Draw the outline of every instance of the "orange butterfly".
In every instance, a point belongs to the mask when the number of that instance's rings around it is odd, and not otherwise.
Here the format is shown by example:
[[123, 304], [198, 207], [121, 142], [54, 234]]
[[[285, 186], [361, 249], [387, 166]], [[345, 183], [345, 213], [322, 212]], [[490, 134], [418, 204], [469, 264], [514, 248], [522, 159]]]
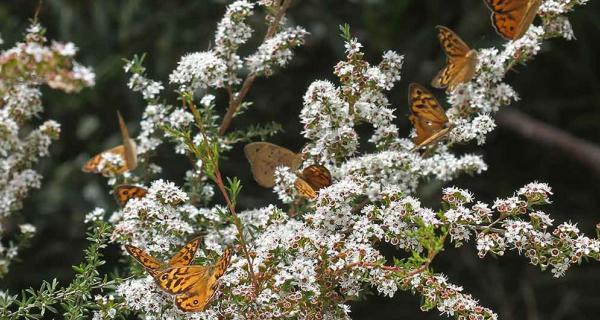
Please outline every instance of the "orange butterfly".
[[133, 198], [141, 198], [145, 197], [147, 193], [147, 189], [139, 186], [131, 185], [119, 185], [114, 189], [113, 193], [117, 202], [120, 207], [124, 207], [129, 200]]
[[447, 88], [451, 91], [455, 89], [458, 85], [469, 81], [474, 77], [477, 64], [477, 52], [469, 47], [458, 35], [448, 28], [443, 26], [437, 26], [438, 32], [438, 37], [441, 45], [447, 56], [446, 65], [435, 77], [430, 84], [436, 88]]
[[491, 18], [492, 23], [498, 33], [504, 38], [508, 40], [515, 40], [521, 38], [529, 28], [533, 21], [542, 3], [542, 0], [484, 0], [492, 12]]
[[126, 249], [153, 277], [161, 289], [171, 294], [175, 294], [175, 303], [178, 308], [185, 312], [191, 312], [202, 311], [212, 299], [218, 287], [218, 280], [225, 272], [230, 262], [232, 251], [229, 247], [225, 249], [223, 254], [214, 265], [200, 266], [202, 265], [190, 265], [200, 242], [198, 237], [185, 246], [171, 259], [166, 267], [144, 251], [136, 247], [127, 245]]
[[309, 199], [313, 199], [317, 197], [317, 194], [320, 189], [330, 186], [332, 183], [332, 179], [331, 174], [327, 168], [321, 165], [310, 165], [302, 171], [302, 172], [295, 181], [294, 185], [299, 195], [305, 198]]
[[[110, 176], [116, 174], [121, 174], [127, 171], [134, 170], [137, 166], [137, 158], [136, 145], [133, 139], [131, 139], [124, 121], [119, 112], [117, 112], [121, 134], [123, 140], [123, 144], [96, 155], [86, 162], [82, 168], [82, 171], [90, 173], [100, 173], [105, 176]], [[115, 155], [124, 160], [121, 165], [112, 165], [106, 158], [110, 155]]]
[[413, 150], [415, 150], [435, 142], [449, 131], [449, 127], [446, 127], [448, 120], [444, 110], [439, 103], [433, 94], [419, 84], [411, 83], [409, 86], [409, 107], [412, 113], [408, 118], [416, 130], [416, 138], [413, 139], [416, 146]]

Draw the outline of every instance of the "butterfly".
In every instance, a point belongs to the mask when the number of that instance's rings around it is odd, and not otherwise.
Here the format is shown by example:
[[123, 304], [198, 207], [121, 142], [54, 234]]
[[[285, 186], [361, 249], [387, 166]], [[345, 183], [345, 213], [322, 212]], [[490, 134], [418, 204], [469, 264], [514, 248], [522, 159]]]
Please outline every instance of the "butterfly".
[[299, 195], [308, 199], [313, 199], [317, 197], [317, 194], [320, 189], [330, 186], [332, 183], [332, 179], [331, 174], [327, 168], [321, 165], [310, 165], [304, 169], [300, 175], [296, 178], [294, 185]]
[[491, 19], [494, 27], [499, 35], [508, 40], [515, 40], [521, 38], [529, 28], [533, 21], [542, 3], [542, 0], [484, 0], [492, 12]]
[[[119, 126], [123, 140], [123, 144], [103, 152], [94, 156], [83, 165], [82, 171], [90, 173], [100, 173], [105, 176], [110, 176], [114, 174], [121, 174], [127, 171], [134, 170], [137, 166], [137, 158], [136, 145], [133, 139], [130, 138], [127, 128], [123, 119], [119, 112], [117, 112], [119, 122]], [[121, 165], [115, 165], [106, 159], [112, 155], [119, 157], [123, 160]]]
[[120, 207], [124, 207], [129, 200], [133, 198], [141, 198], [145, 197], [147, 193], [147, 189], [139, 186], [131, 185], [119, 185], [114, 189], [113, 193], [117, 202]]
[[206, 306], [212, 299], [218, 287], [218, 280], [225, 272], [229, 265], [232, 253], [232, 249], [229, 246], [214, 265], [190, 265], [197, 249], [199, 245], [200, 239], [196, 238], [182, 248], [168, 263], [166, 267], [154, 258], [139, 248], [132, 246], [126, 245], [126, 249], [153, 277], [160, 288], [168, 293], [175, 295], [175, 303], [178, 308], [185, 312], [194, 312], [204, 310]]
[[443, 109], [433, 94], [419, 84], [411, 83], [409, 86], [409, 107], [412, 113], [408, 118], [416, 130], [416, 136], [414, 142], [416, 146], [414, 150], [430, 144], [434, 142], [439, 138], [448, 132], [449, 128], [447, 127], [448, 119]]
[[435, 77], [430, 84], [436, 88], [448, 88], [451, 92], [458, 85], [469, 81], [474, 77], [477, 64], [477, 52], [469, 47], [458, 35], [448, 28], [443, 26], [437, 26], [438, 32], [438, 37], [441, 45], [447, 56], [446, 65]]
[[289, 149], [266, 142], [255, 142], [247, 144], [244, 148], [244, 152], [251, 166], [251, 170], [254, 178], [258, 184], [269, 189], [275, 185], [275, 171], [278, 166], [288, 166], [292, 171], [296, 171], [300, 166], [302, 162], [302, 155], [295, 153]]

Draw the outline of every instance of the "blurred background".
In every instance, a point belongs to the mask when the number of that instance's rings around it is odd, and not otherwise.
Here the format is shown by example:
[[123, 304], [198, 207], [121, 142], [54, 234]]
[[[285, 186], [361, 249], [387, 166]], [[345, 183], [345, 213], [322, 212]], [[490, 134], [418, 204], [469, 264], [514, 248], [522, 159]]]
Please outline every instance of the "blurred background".
[[[89, 156], [119, 143], [115, 112], [118, 108], [124, 115], [133, 134], [139, 131], [138, 123], [144, 107], [140, 96], [127, 90], [122, 59], [145, 52], [149, 77], [165, 82], [182, 54], [206, 49], [210, 46], [217, 21], [224, 12], [227, 1], [190, 0], [152, 1], [131, 0], [125, 1], [45, 0], [40, 16], [50, 39], [74, 42], [80, 49], [77, 60], [96, 69], [97, 85], [76, 95], [68, 95], [45, 89], [43, 119], [54, 119], [62, 124], [61, 140], [53, 144], [50, 156], [39, 163], [38, 168], [44, 177], [43, 186], [26, 200], [22, 220], [33, 223], [39, 231], [31, 247], [21, 253], [21, 261], [14, 263], [8, 276], [0, 281], [0, 287], [16, 291], [55, 277], [67, 284], [73, 275], [71, 267], [82, 259], [82, 249], [86, 246], [83, 216], [97, 206], [113, 210], [116, 206], [102, 177], [81, 172], [80, 167]], [[600, 66], [600, 3], [592, 0], [587, 6], [578, 8], [570, 17], [577, 41], [555, 39], [544, 44], [541, 54], [526, 67], [519, 67], [507, 78], [523, 98], [508, 108], [516, 112], [499, 113], [499, 125], [483, 148], [469, 145], [458, 149], [483, 154], [489, 166], [488, 171], [478, 176], [464, 176], [451, 184], [473, 191], [478, 200], [491, 202], [497, 197], [506, 197], [526, 183], [536, 180], [549, 183], [555, 192], [554, 203], [546, 208], [557, 223], [573, 220], [588, 235], [595, 235], [595, 224], [600, 222]], [[305, 46], [299, 49], [289, 67], [270, 78], [259, 78], [248, 96], [255, 106], [232, 125], [238, 128], [254, 123], [276, 121], [282, 124], [285, 131], [270, 140], [298, 151], [303, 143], [298, 117], [304, 92], [312, 80], [333, 79], [332, 68], [344, 55], [343, 42], [339, 36], [338, 25], [349, 22], [353, 34], [362, 42], [368, 60], [376, 64], [384, 51], [391, 49], [405, 55], [404, 79], [388, 95], [396, 109], [396, 124], [408, 135], [409, 129], [406, 90], [409, 82], [428, 83], [443, 64], [444, 58], [438, 44], [434, 27], [439, 24], [452, 28], [474, 48], [501, 45], [502, 41], [490, 26], [488, 9], [481, 0], [387, 0], [341, 1], [304, 0], [295, 2], [288, 14], [290, 22], [303, 26], [311, 33]], [[501, 319], [598, 319], [600, 314], [599, 265], [593, 262], [571, 269], [564, 278], [554, 279], [512, 252], [499, 259], [489, 257], [479, 259], [473, 246], [445, 251], [436, 260], [434, 268], [447, 274], [451, 282], [462, 285], [486, 306], [498, 312]], [[353, 302], [352, 316], [356, 319], [439, 319], [437, 312], [422, 313], [419, 309], [419, 298], [399, 291], [393, 299], [371, 296], [367, 300]], [[254, 184], [240, 144], [222, 163], [224, 175], [241, 177], [244, 187], [239, 204], [244, 208], [253, 208], [275, 201], [273, 193]], [[4, 0], [0, 2], [0, 32], [7, 48], [21, 39], [38, 1]], [[165, 166], [164, 178], [181, 183], [185, 167], [176, 165], [182, 160], [166, 152], [158, 160]], [[432, 182], [421, 189], [426, 204], [439, 207], [441, 183]], [[251, 18], [258, 30], [256, 36], [241, 52], [250, 53], [262, 36], [264, 27], [261, 15]], [[107, 250], [107, 272], [118, 266], [118, 249], [113, 246]], [[434, 91], [443, 102], [443, 91]]]

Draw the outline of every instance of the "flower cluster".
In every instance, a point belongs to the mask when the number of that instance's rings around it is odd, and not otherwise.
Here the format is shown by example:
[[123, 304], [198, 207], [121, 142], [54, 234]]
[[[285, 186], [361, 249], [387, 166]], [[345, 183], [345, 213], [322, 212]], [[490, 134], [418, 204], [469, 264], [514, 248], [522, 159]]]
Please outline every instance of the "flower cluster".
[[[42, 176], [32, 169], [39, 158], [47, 155], [52, 140], [58, 139], [60, 132], [60, 125], [52, 120], [47, 120], [31, 130], [24, 129], [31, 125], [30, 121], [42, 112], [41, 94], [40, 87], [44, 85], [67, 92], [75, 92], [94, 84], [94, 75], [91, 70], [78, 64], [74, 59], [77, 49], [73, 43], [48, 42], [44, 35], [46, 30], [34, 22], [27, 31], [24, 41], [0, 53], [0, 216], [3, 220], [21, 209], [23, 201], [31, 189], [40, 188]], [[16, 257], [19, 247], [26, 244], [36, 230], [31, 227], [22, 227], [21, 232], [12, 239], [4, 241], [0, 244], [0, 277], [6, 273], [11, 260]], [[0, 227], [0, 238], [4, 240], [6, 231]]]
[[[422, 295], [422, 310], [437, 309], [441, 314], [460, 319], [497, 319], [497, 314], [482, 306], [459, 286], [451, 284], [443, 274], [431, 273], [428, 265], [448, 242], [456, 246], [473, 243], [482, 258], [489, 254], [502, 255], [510, 249], [523, 254], [532, 262], [560, 277], [571, 264], [586, 258], [599, 259], [598, 240], [583, 236], [574, 225], [565, 222], [553, 231], [547, 231], [554, 221], [547, 214], [532, 207], [550, 202], [551, 189], [543, 183], [532, 183], [520, 189], [514, 196], [488, 204], [476, 201], [469, 191], [453, 187], [443, 189], [441, 209], [424, 208], [414, 193], [422, 180], [433, 177], [446, 182], [463, 173], [478, 173], [488, 168], [481, 157], [469, 154], [455, 155], [446, 144], [424, 154], [410, 151], [414, 144], [400, 135], [390, 103], [385, 95], [399, 79], [404, 57], [392, 51], [385, 52], [381, 62], [375, 66], [364, 60], [359, 41], [348, 36], [345, 41], [347, 57], [333, 68], [340, 84], [325, 80], [316, 80], [307, 89], [300, 117], [308, 143], [304, 149], [307, 163], [322, 163], [331, 171], [335, 183], [320, 190], [315, 201], [301, 201], [294, 186], [297, 176], [288, 167], [278, 167], [275, 173], [275, 191], [290, 208], [287, 213], [273, 205], [235, 213], [235, 182], [225, 187], [212, 157], [202, 156], [215, 150], [226, 151], [236, 138], [220, 137], [216, 122], [214, 96], [209, 93], [200, 100], [200, 109], [166, 111], [151, 121], [149, 115], [159, 115], [158, 109], [143, 116], [149, 137], [164, 127], [179, 152], [196, 156], [197, 162], [188, 177], [210, 176], [227, 199], [228, 205], [203, 208], [185, 202], [178, 192], [169, 192], [175, 204], [169, 203], [162, 181], [151, 185], [147, 197], [131, 200], [116, 219], [115, 240], [139, 246], [165, 260], [186, 235], [206, 229], [203, 250], [197, 257], [208, 264], [227, 246], [234, 245], [236, 252], [226, 273], [220, 280], [219, 294], [203, 313], [183, 314], [173, 306], [170, 296], [159, 290], [150, 276], [126, 281], [117, 290], [129, 308], [150, 318], [173, 317], [195, 319], [255, 317], [260, 318], [279, 318], [283, 317], [332, 319], [349, 318], [348, 302], [362, 296], [371, 287], [384, 296], [394, 296], [400, 289]], [[229, 7], [218, 28], [215, 49], [185, 56], [171, 76], [186, 101], [186, 90], [226, 88], [241, 83], [238, 73], [244, 60], [252, 76], [271, 74], [275, 65], [284, 66], [290, 59], [290, 48], [302, 43], [306, 32], [300, 28], [288, 28], [267, 38], [254, 54], [242, 59], [236, 53], [239, 46], [248, 40], [253, 31], [245, 21], [255, 7], [245, 1], [237, 1]], [[544, 26], [531, 28], [523, 38], [506, 44], [502, 52], [494, 48], [479, 50], [477, 77], [449, 94], [450, 142], [485, 141], [486, 135], [494, 129], [493, 113], [518, 98], [517, 93], [502, 80], [514, 63], [525, 61], [539, 52], [541, 41], [553, 33], [550, 29], [562, 16], [548, 13], [543, 15]], [[374, 132], [369, 141], [377, 148], [376, 152], [357, 155], [359, 138], [355, 128], [362, 123], [372, 124]], [[409, 253], [409, 258], [388, 261], [378, 249], [382, 242]], [[208, 185], [208, 180], [195, 181], [191, 177], [187, 183], [201, 189]], [[261, 5], [277, 9], [282, 3], [262, 1]], [[165, 139], [155, 134], [156, 145]], [[276, 22], [273, 14], [269, 14], [266, 20]], [[201, 132], [192, 133], [193, 122]], [[239, 98], [244, 88], [229, 101]]]
[[[440, 273], [433, 273], [429, 266], [447, 245], [473, 245], [481, 258], [515, 251], [543, 270], [548, 269], [558, 278], [572, 265], [586, 259], [600, 260], [600, 239], [584, 236], [573, 223], [563, 223], [552, 229], [554, 220], [537, 206], [550, 203], [551, 187], [535, 182], [522, 187], [513, 196], [496, 200], [492, 205], [476, 201], [472, 192], [456, 187], [444, 188], [439, 208], [424, 207], [415, 192], [423, 180], [433, 177], [446, 182], [463, 173], [478, 173], [488, 168], [480, 156], [470, 154], [458, 155], [451, 151], [450, 143], [477, 140], [481, 145], [495, 125], [491, 114], [519, 97], [502, 79], [512, 66], [539, 54], [542, 40], [558, 35], [571, 39], [573, 35], [564, 14], [585, 1], [549, 0], [540, 8], [543, 26], [532, 26], [522, 39], [508, 42], [503, 49], [479, 49], [476, 78], [449, 93], [451, 130], [447, 142], [421, 153], [412, 151], [414, 144], [400, 134], [390, 102], [385, 94], [400, 80], [404, 57], [392, 51], [385, 52], [377, 66], [365, 61], [360, 42], [350, 36], [349, 27], [342, 27], [347, 56], [333, 68], [338, 81], [317, 80], [307, 87], [300, 117], [307, 144], [303, 151], [306, 164], [319, 163], [330, 169], [333, 181], [319, 190], [316, 199], [302, 199], [296, 190], [297, 172], [281, 166], [275, 169], [275, 191], [289, 207], [287, 211], [272, 204], [253, 210], [239, 210], [236, 205], [241, 188], [240, 181], [223, 176], [219, 169], [220, 158], [236, 143], [262, 137], [272, 131], [265, 129], [226, 132], [232, 120], [251, 104], [243, 101], [256, 76], [267, 76], [291, 60], [291, 48], [301, 45], [308, 33], [300, 27], [285, 27], [284, 15], [291, 1], [260, 1], [255, 4], [242, 0], [231, 3], [218, 25], [213, 49], [185, 55], [171, 74], [169, 82], [177, 88], [182, 107], [176, 108], [158, 100], [164, 85], [147, 77], [140, 58], [135, 57], [124, 69], [132, 74], [128, 86], [142, 95], [147, 104], [141, 123], [142, 130], [137, 139], [141, 168], [156, 175], [161, 169], [150, 162], [155, 149], [168, 139], [177, 153], [185, 154], [191, 161], [184, 187], [145, 175], [130, 173], [118, 179], [149, 186], [143, 197], [130, 199], [123, 208], [110, 215], [113, 242], [137, 246], [161, 261], [167, 261], [186, 240], [202, 233], [203, 242], [192, 263], [210, 267], [228, 246], [234, 249], [230, 264], [218, 281], [217, 293], [202, 312], [184, 313], [175, 307], [172, 296], [162, 291], [151, 276], [132, 264], [132, 277], [122, 281], [115, 290], [96, 297], [94, 319], [114, 317], [127, 310], [149, 319], [240, 319], [245, 318], [350, 319], [349, 303], [373, 291], [390, 298], [403, 290], [422, 297], [421, 308], [459, 319], [497, 319], [497, 315]], [[257, 6], [266, 8], [267, 34], [255, 52], [242, 59], [237, 50], [251, 38], [253, 30], [248, 21]], [[360, 137], [355, 127], [367, 123], [375, 129], [369, 139], [376, 151], [358, 155]], [[221, 120], [216, 111], [216, 89], [224, 89], [229, 96], [226, 114]], [[404, 252], [406, 258], [387, 259], [380, 250], [382, 244]], [[86, 216], [86, 221], [103, 224], [104, 209], [96, 209]], [[218, 192], [226, 205], [203, 206]], [[23, 226], [22, 233], [31, 233], [31, 228]], [[242, 82], [243, 67], [249, 71]]]

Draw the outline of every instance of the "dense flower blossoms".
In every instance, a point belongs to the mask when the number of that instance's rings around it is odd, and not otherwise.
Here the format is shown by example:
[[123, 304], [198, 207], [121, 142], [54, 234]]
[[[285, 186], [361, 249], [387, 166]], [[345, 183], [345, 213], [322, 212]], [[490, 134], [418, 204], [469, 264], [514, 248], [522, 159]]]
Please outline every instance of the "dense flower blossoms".
[[[291, 207], [286, 211], [273, 205], [234, 213], [226, 206], [202, 207], [186, 198], [186, 189], [160, 180], [151, 183], [147, 197], [133, 200], [113, 216], [115, 241], [143, 247], [159, 259], [167, 259], [176, 247], [194, 234], [205, 233], [202, 250], [196, 256], [203, 263], [211, 263], [227, 246], [234, 245], [235, 254], [227, 271], [221, 279], [218, 294], [205, 311], [186, 315], [173, 306], [172, 297], [159, 290], [149, 275], [123, 281], [116, 293], [126, 306], [150, 319], [175, 318], [195, 319], [288, 318], [349, 319], [351, 314], [348, 302], [361, 297], [369, 290], [392, 298], [400, 289], [422, 296], [422, 310], [436, 309], [440, 314], [460, 319], [497, 319], [497, 315], [441, 273], [433, 273], [428, 266], [445, 245], [473, 245], [479, 257], [501, 256], [512, 250], [543, 270], [549, 269], [555, 277], [562, 276], [570, 266], [586, 259], [600, 259], [600, 241], [582, 234], [573, 223], [563, 223], [553, 228], [554, 220], [539, 207], [550, 202], [551, 188], [544, 183], [531, 183], [521, 188], [512, 196], [489, 203], [477, 202], [469, 191], [455, 187], [444, 188], [440, 209], [424, 207], [415, 192], [423, 180], [433, 178], [446, 182], [463, 173], [477, 174], [488, 168], [481, 156], [470, 154], [456, 155], [450, 144], [475, 140], [481, 145], [495, 126], [492, 113], [518, 99], [518, 94], [502, 80], [512, 66], [538, 55], [543, 40], [554, 36], [573, 37], [565, 14], [577, 3], [572, 1], [546, 1], [541, 9], [542, 26], [532, 26], [523, 38], [509, 42], [501, 50], [494, 48], [480, 49], [476, 78], [449, 93], [451, 132], [443, 144], [424, 153], [411, 151], [415, 144], [395, 126], [394, 108], [385, 95], [400, 79], [404, 57], [393, 51], [385, 52], [377, 65], [365, 61], [358, 39], [346, 38], [346, 58], [334, 67], [338, 81], [318, 80], [309, 85], [304, 96], [300, 120], [304, 127], [306, 164], [323, 163], [331, 172], [335, 183], [320, 190], [313, 202], [299, 199], [294, 187], [296, 173], [284, 167], [277, 168], [274, 192]], [[234, 92], [242, 82], [238, 71], [245, 66], [252, 76], [266, 75], [290, 61], [291, 47], [302, 44], [307, 31], [298, 27], [284, 28], [261, 44], [255, 52], [242, 60], [236, 50], [250, 38], [253, 29], [245, 22], [256, 6], [246, 1], [236, 1], [230, 5], [218, 26], [213, 49], [184, 56], [169, 79], [183, 95], [200, 88], [200, 114], [206, 122], [205, 133], [186, 136], [197, 116], [150, 100], [142, 122], [141, 149], [148, 153], [164, 140], [161, 129], [167, 127], [167, 137], [174, 143], [176, 152], [191, 154], [188, 144], [218, 146], [220, 151], [230, 150], [232, 141], [216, 134], [215, 97], [211, 90], [225, 88]], [[378, 250], [383, 242], [409, 254], [410, 258], [389, 260]], [[360, 140], [355, 127], [366, 123], [373, 127], [373, 134], [365, 140]], [[204, 158], [197, 161], [189, 172], [190, 177], [203, 177], [201, 167], [208, 165]], [[359, 140], [373, 143], [374, 153], [359, 154]], [[210, 184], [204, 179], [195, 182], [198, 190]], [[260, 1], [262, 6], [277, 6], [275, 1]], [[239, 243], [241, 233], [248, 243]], [[205, 200], [213, 194], [204, 192]]]
[[[47, 156], [51, 142], [60, 136], [60, 124], [52, 120], [47, 120], [30, 131], [23, 130], [30, 122], [42, 112], [41, 95], [40, 87], [44, 85], [67, 92], [76, 92], [85, 87], [94, 86], [95, 74], [88, 68], [77, 63], [74, 59], [77, 48], [73, 43], [48, 42], [44, 35], [45, 31], [39, 24], [35, 23], [28, 28], [24, 42], [18, 43], [13, 47], [0, 52], [0, 218], [5, 219], [21, 209], [23, 199], [27, 197], [30, 190], [41, 187], [42, 176], [32, 169], [40, 157]], [[25, 224], [20, 227], [20, 233], [17, 240], [3, 241], [0, 245], [0, 276], [7, 272], [11, 260], [16, 256], [20, 242], [32, 237], [36, 229]], [[4, 230], [0, 226], [0, 238], [4, 238]]]

